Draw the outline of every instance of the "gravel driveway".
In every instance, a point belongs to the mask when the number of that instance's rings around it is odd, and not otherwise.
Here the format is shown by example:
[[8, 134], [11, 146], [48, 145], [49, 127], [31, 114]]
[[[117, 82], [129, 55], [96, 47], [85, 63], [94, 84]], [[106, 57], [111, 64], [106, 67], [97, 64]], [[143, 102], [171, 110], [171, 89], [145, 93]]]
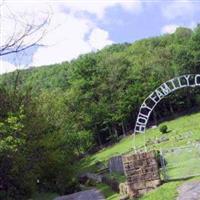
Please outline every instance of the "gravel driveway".
[[92, 190], [88, 190], [76, 193], [70, 195], [62, 196], [56, 198], [53, 200], [105, 200], [104, 196], [96, 189], [90, 189]]
[[200, 181], [192, 181], [194, 182], [189, 182], [184, 184], [178, 188], [179, 196], [178, 195], [177, 200], [200, 200]]

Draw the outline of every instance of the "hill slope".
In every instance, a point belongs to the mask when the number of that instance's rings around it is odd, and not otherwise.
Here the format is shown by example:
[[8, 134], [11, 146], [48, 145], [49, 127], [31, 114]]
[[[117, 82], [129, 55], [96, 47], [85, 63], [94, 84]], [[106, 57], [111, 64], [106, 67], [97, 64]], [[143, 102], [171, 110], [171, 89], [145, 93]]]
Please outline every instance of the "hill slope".
[[[8, 88], [17, 88], [23, 90], [30, 90], [37, 96], [45, 90], [51, 92], [56, 89], [61, 89], [60, 93], [65, 92], [67, 98], [66, 103], [68, 107], [69, 113], [73, 113], [71, 117], [79, 130], [88, 130], [92, 132], [98, 145], [114, 140], [115, 135], [119, 136], [133, 129], [136, 117], [139, 107], [142, 102], [154, 89], [167, 80], [184, 73], [200, 73], [199, 66], [200, 26], [193, 31], [186, 28], [178, 28], [175, 33], [137, 41], [132, 44], [117, 44], [107, 47], [100, 51], [83, 55], [69, 63], [67, 62], [50, 66], [46, 66], [24, 70], [3, 75], [0, 79], [0, 83]], [[150, 119], [150, 124], [156, 124], [161, 118], [170, 116], [180, 112], [189, 110], [192, 107], [199, 106], [199, 89], [184, 89], [170, 96], [168, 100], [163, 100], [157, 107]]]
[[[200, 141], [200, 126], [199, 122], [200, 118], [200, 113], [190, 115], [186, 116], [170, 121], [163, 122], [170, 128], [170, 132], [164, 135], [170, 139], [168, 141], [160, 142], [156, 144], [147, 146], [147, 148], [152, 149], [158, 149], [158, 150], [162, 149], [186, 146], [186, 145], [193, 146], [190, 144]], [[123, 154], [129, 152], [134, 152], [132, 148], [133, 146], [133, 137], [132, 135], [123, 139], [118, 143], [110, 147], [108, 147], [100, 151], [93, 155], [89, 156], [86, 158], [81, 160], [78, 164], [78, 171], [94, 171], [98, 170], [96, 167], [95, 163], [102, 162], [107, 163], [108, 159], [116, 155]], [[155, 200], [159, 199], [172, 200], [176, 200], [177, 191], [177, 187], [184, 181], [176, 181], [163, 184], [162, 186], [151, 192], [139, 199], [144, 200]], [[154, 129], [147, 130], [146, 135], [146, 142], [150, 140], [154, 141], [164, 136], [160, 132], [158, 127]], [[144, 145], [144, 138], [142, 134], [138, 134], [140, 135], [136, 135], [136, 146], [140, 147]], [[199, 166], [195, 166], [186, 158], [183, 160], [189, 164], [184, 166], [187, 167], [187, 171], [189, 170], [194, 171]], [[183, 176], [184, 172], [179, 169], [184, 170], [177, 167], [177, 170], [172, 172], [177, 174], [170, 174], [174, 176], [180, 175]], [[107, 199], [117, 199], [116, 195], [111, 192]], [[99, 185], [98, 187], [103, 190], [106, 188], [109, 190], [106, 185]], [[184, 138], [189, 132], [190, 136]], [[192, 157], [192, 151], [188, 154]], [[199, 158], [197, 158], [196, 162], [200, 162]], [[199, 174], [200, 172], [199, 168], [198, 170]], [[178, 162], [174, 164], [178, 164]]]

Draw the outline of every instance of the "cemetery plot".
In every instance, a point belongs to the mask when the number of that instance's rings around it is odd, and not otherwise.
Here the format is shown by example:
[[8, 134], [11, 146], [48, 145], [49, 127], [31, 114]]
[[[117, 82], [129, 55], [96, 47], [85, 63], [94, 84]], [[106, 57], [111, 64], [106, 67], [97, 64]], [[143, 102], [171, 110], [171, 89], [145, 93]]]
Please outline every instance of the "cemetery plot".
[[161, 150], [161, 154], [160, 158], [161, 164], [161, 173], [163, 180], [167, 180], [180, 179], [187, 178], [200, 175], [200, 143], [195, 143], [195, 144], [188, 146], [176, 148], [173, 148]]

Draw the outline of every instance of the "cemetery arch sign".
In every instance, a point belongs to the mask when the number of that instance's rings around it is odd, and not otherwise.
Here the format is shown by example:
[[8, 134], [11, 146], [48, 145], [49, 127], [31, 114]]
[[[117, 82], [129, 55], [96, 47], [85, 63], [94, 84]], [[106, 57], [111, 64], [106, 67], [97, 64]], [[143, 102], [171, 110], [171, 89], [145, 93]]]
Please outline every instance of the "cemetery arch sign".
[[139, 110], [139, 111], [136, 122], [134, 132], [134, 137], [136, 133], [145, 133], [146, 127], [151, 113], [157, 104], [164, 98], [176, 90], [188, 87], [193, 87], [200, 86], [200, 74], [190, 74], [186, 75], [183, 75], [172, 79], [167, 81], [161, 85], [150, 94], [143, 102]]

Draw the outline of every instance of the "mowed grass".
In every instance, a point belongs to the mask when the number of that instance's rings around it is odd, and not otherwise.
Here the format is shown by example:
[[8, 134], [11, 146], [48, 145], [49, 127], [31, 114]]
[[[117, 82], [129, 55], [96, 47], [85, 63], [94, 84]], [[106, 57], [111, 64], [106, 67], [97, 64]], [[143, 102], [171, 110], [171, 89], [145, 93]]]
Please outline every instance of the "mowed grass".
[[199, 169], [200, 163], [200, 146], [190, 146], [186, 147], [177, 149], [172, 149], [168, 152], [164, 154], [164, 157], [167, 163], [166, 167], [167, 171], [167, 175], [168, 175], [170, 179], [177, 179], [185, 176], [185, 177], [197, 175], [200, 175], [200, 167]]
[[153, 190], [137, 200], [175, 200], [178, 194], [177, 190], [175, 189], [182, 183], [179, 181], [175, 181], [177, 182], [172, 182], [164, 184], [163, 185], [159, 187], [154, 190]]
[[187, 180], [183, 181], [176, 181], [168, 182], [166, 183], [146, 194], [142, 197], [138, 198], [138, 200], [176, 200], [176, 198], [178, 194], [177, 188], [183, 184], [187, 182], [196, 181], [200, 181], [200, 177], [194, 177], [196, 178], [191, 178]]
[[[96, 153], [81, 160], [78, 164], [78, 166], [79, 170], [83, 171], [94, 170], [95, 168], [95, 163], [99, 161], [104, 162], [108, 161], [111, 157], [129, 152], [134, 152], [134, 148], [133, 150], [134, 144], [135, 144], [136, 148], [143, 147], [145, 141], [155, 139], [160, 137], [164, 135], [160, 133], [158, 126], [157, 128], [153, 129], [148, 129], [145, 134], [140, 134], [136, 135], [134, 143], [134, 138], [133, 135], [128, 136], [124, 138], [118, 143], [112, 146], [106, 148]], [[200, 142], [200, 113], [190, 115], [178, 118], [178, 119], [171, 121], [167, 121], [161, 124], [165, 124], [167, 125], [170, 132], [165, 135], [168, 136], [170, 140], [168, 141], [157, 144], [155, 144], [157, 145], [146, 147], [150, 149], [152, 148], [156, 149], [173, 147], [177, 147], [187, 145], [191, 142], [197, 141], [199, 140]], [[180, 140], [175, 140], [181, 135], [183, 135], [188, 132], [192, 133], [190, 137], [186, 139]], [[144, 136], [145, 138], [147, 140], [144, 140]]]
[[[104, 149], [96, 153], [81, 160], [78, 164], [78, 172], [91, 171], [95, 171], [96, 167], [95, 163], [100, 161], [106, 164], [108, 160], [112, 157], [116, 155], [124, 154], [130, 152], [134, 152], [133, 148], [135, 143], [136, 148], [144, 148], [145, 141], [151, 140], [155, 140], [164, 136], [160, 132], [158, 127], [153, 129], [148, 129], [145, 134], [140, 134], [136, 135], [134, 142], [133, 136], [128, 136], [124, 138], [118, 143], [114, 145]], [[180, 147], [190, 145], [194, 142], [200, 141], [200, 113], [189, 115], [170, 121], [162, 123], [167, 125], [170, 131], [166, 134], [164, 134], [170, 139], [167, 141], [147, 146], [147, 149], [162, 149], [176, 147]], [[176, 181], [170, 182], [164, 184], [155, 190], [138, 199], [143, 200], [161, 200], [163, 199], [167, 200], [171, 200], [176, 199], [177, 193], [176, 189], [183, 181]], [[170, 163], [175, 163], [177, 158], [176, 156], [168, 157], [169, 167], [169, 175], [174, 177], [178, 177], [185, 173], [189, 173], [192, 168], [192, 166], [198, 166], [200, 162], [200, 158], [194, 159], [190, 158], [191, 153], [199, 154], [200, 150], [199, 152], [189, 152], [185, 154], [179, 155], [183, 166], [182, 170], [181, 167], [178, 169], [172, 166], [170, 167]], [[114, 193], [110, 196], [106, 195], [108, 199], [113, 196], [113, 200], [115, 199]], [[197, 173], [200, 172], [199, 168], [197, 167]]]

